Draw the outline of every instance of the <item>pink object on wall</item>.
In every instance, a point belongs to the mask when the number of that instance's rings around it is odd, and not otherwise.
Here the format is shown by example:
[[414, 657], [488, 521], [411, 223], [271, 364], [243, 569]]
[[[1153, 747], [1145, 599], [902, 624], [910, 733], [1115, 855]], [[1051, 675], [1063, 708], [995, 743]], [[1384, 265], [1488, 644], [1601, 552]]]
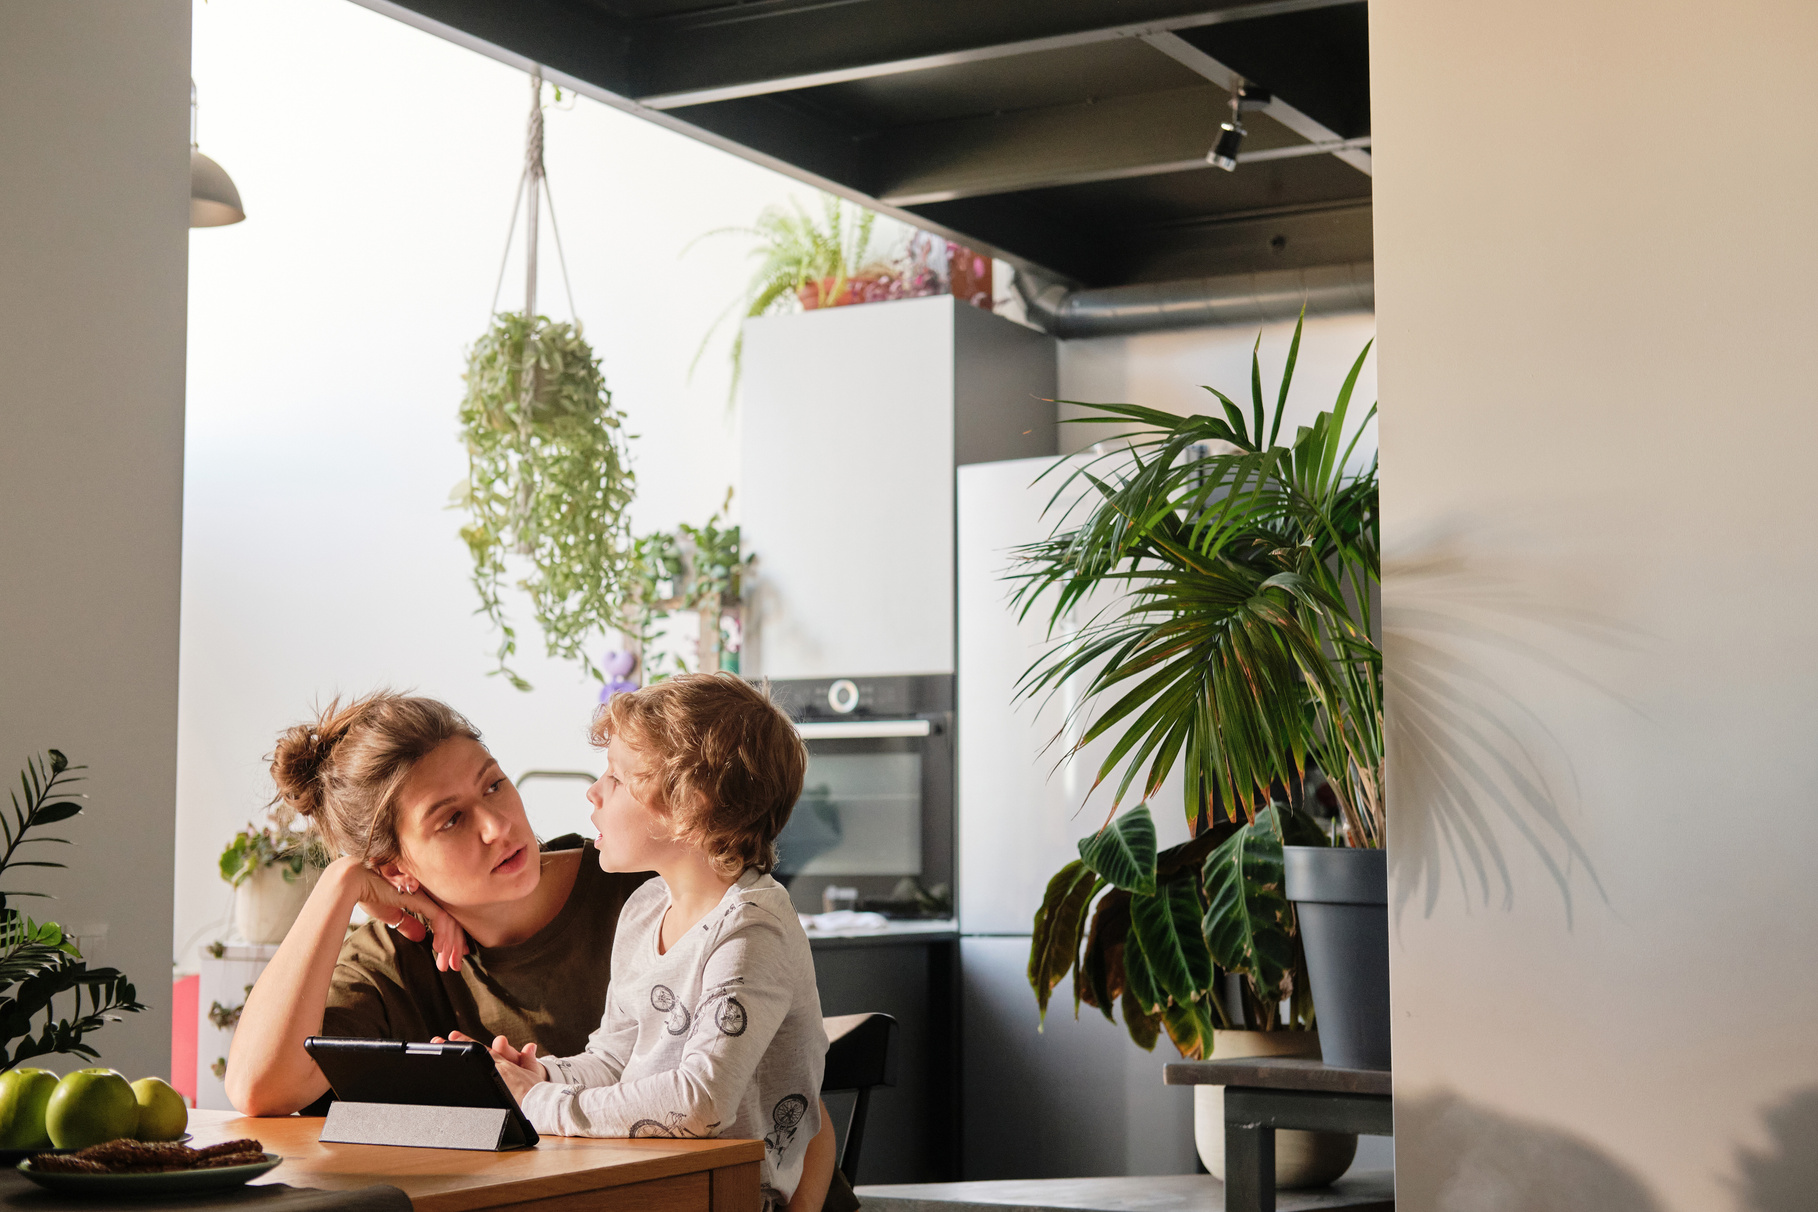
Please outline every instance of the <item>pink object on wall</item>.
[[184, 1096], [190, 1107], [196, 1106], [199, 993], [200, 975], [191, 975], [174, 981], [171, 1006], [171, 1085]]

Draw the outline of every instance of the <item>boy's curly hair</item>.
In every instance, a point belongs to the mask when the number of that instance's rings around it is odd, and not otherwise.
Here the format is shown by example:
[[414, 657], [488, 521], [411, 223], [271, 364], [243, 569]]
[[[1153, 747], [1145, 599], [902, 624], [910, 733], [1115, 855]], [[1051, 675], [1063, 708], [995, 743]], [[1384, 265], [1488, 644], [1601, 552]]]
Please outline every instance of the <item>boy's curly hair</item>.
[[677, 838], [705, 849], [716, 872], [735, 878], [749, 867], [768, 874], [776, 865], [775, 840], [787, 823], [804, 784], [807, 751], [791, 719], [761, 690], [731, 673], [683, 674], [640, 690], [613, 694], [597, 713], [590, 733], [594, 745], [603, 747], [618, 734], [639, 748], [650, 764], [646, 785], [636, 789], [641, 798], [668, 813]]

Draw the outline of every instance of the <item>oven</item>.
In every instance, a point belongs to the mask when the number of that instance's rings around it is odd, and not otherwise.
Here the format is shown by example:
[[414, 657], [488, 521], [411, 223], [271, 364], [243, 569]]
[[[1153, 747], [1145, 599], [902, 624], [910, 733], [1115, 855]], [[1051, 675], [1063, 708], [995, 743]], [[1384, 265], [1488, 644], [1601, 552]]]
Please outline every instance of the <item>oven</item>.
[[795, 721], [810, 754], [802, 795], [778, 841], [777, 878], [789, 887], [797, 911], [816, 914], [830, 907], [869, 909], [894, 917], [951, 917], [954, 868], [954, 678], [950, 675], [774, 680], [770, 693]]

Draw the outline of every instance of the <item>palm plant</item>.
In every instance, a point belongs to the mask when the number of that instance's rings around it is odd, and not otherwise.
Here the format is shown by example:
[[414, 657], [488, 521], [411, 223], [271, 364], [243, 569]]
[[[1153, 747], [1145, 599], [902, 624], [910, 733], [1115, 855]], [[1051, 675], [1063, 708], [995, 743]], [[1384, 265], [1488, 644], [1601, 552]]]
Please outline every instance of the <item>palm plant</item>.
[[[75, 943], [55, 921], [37, 922], [7, 903], [8, 898], [47, 894], [12, 890], [0, 892], [0, 1069], [9, 1069], [32, 1057], [53, 1054], [74, 1054], [95, 1060], [99, 1055], [83, 1038], [118, 1018], [119, 1013], [144, 1011], [128, 978], [115, 968], [88, 968]], [[63, 753], [52, 748], [43, 759], [31, 759], [21, 775], [19, 791], [13, 793], [10, 814], [0, 811], [0, 872], [22, 867], [63, 868], [62, 862], [22, 857], [19, 848], [37, 843], [68, 844], [66, 839], [26, 833], [79, 814], [81, 794], [72, 795], [70, 785], [81, 780]], [[74, 995], [73, 1017], [58, 1018], [53, 1002], [67, 992]], [[42, 1013], [42, 1024], [34, 1028], [34, 1020]]]
[[1073, 609], [1096, 590], [1120, 591], [1119, 601], [1058, 643], [1025, 675], [1019, 689], [1026, 696], [1050, 693], [1075, 676], [1087, 679], [1079, 710], [1094, 713], [1068, 754], [1115, 730], [1123, 729], [1096, 773], [1095, 787], [1123, 764], [1118, 803], [1141, 775], [1141, 798], [1149, 799], [1179, 760], [1186, 765], [1186, 817], [1200, 823], [1220, 803], [1251, 817], [1314, 764], [1333, 788], [1348, 845], [1380, 847], [1384, 834], [1381, 652], [1374, 637], [1373, 601], [1379, 580], [1376, 462], [1354, 471], [1348, 465], [1375, 405], [1346, 440], [1344, 431], [1352, 393], [1370, 347], [1353, 364], [1335, 403], [1283, 444], [1279, 440], [1301, 334], [1298, 324], [1273, 410], [1264, 401], [1259, 361], [1253, 354], [1251, 416], [1214, 388], [1223, 416], [1180, 416], [1130, 404], [1090, 404], [1084, 422], [1143, 426], [1115, 455], [1123, 462], [1102, 473], [1095, 462], [1068, 475], [1056, 498], [1082, 477], [1096, 497], [1081, 524], [1018, 550], [1014, 602], [1025, 616], [1047, 597], [1051, 637]]
[[[1095, 774], [1095, 787], [1122, 769], [1108, 822], [1052, 880], [1035, 921], [1029, 978], [1043, 1012], [1060, 980], [1071, 971], [1077, 1005], [1121, 1006], [1132, 1039], [1151, 1049], [1163, 1027], [1184, 1056], [1209, 1055], [1213, 1028], [1269, 1028], [1313, 1025], [1295, 919], [1282, 890], [1282, 846], [1326, 843], [1308, 816], [1292, 807], [1316, 767], [1335, 796], [1344, 840], [1355, 847], [1383, 844], [1382, 676], [1372, 608], [1378, 575], [1376, 461], [1357, 471], [1349, 467], [1369, 411], [1347, 441], [1344, 427], [1368, 345], [1353, 364], [1335, 404], [1282, 444], [1281, 429], [1302, 331], [1297, 325], [1273, 409], [1264, 399], [1259, 359], [1253, 351], [1250, 414], [1213, 388], [1223, 415], [1182, 417], [1132, 405], [1088, 405], [1084, 421], [1138, 426], [1120, 450], [1075, 469], [1058, 487], [1056, 502], [1084, 487], [1084, 517], [1045, 540], [1019, 549], [1013, 601], [1024, 617], [1047, 600], [1050, 637], [1095, 592], [1116, 595], [1084, 628], [1064, 635], [1024, 676], [1018, 693], [1047, 696], [1075, 677], [1086, 683], [1069, 757], [1102, 736], [1117, 736]], [[1194, 840], [1159, 854], [1146, 805], [1115, 815], [1139, 777], [1142, 800], [1151, 799], [1178, 761], [1185, 766], [1185, 810]], [[1216, 993], [1220, 969], [1237, 976], [1242, 1022]]]

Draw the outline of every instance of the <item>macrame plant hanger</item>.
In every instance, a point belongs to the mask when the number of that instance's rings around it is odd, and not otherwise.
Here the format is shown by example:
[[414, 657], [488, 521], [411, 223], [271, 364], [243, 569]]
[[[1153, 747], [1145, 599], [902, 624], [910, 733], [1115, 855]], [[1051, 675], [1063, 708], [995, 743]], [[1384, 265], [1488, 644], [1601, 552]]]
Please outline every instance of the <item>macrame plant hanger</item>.
[[543, 78], [540, 65], [533, 65], [530, 75], [532, 102], [527, 129], [525, 160], [508, 225], [508, 235], [488, 315], [498, 314], [498, 304], [519, 213], [527, 197], [525, 316], [534, 321], [538, 279], [540, 202], [547, 204], [571, 320], [579, 326], [557, 220], [544, 162], [544, 123], [542, 101]]
[[[543, 78], [540, 65], [533, 65], [530, 75], [532, 98], [527, 128], [525, 157], [489, 314], [495, 317], [519, 212], [528, 198], [526, 218], [525, 347], [525, 365], [521, 377], [523, 397], [519, 413], [520, 437], [528, 446], [532, 407], [538, 383], [534, 341], [537, 315], [536, 304], [539, 252], [539, 203], [546, 200], [571, 319], [577, 332], [580, 328], [544, 162]], [[533, 486], [528, 477], [521, 477], [517, 485], [516, 551], [524, 556], [530, 553], [536, 540], [531, 527]]]

